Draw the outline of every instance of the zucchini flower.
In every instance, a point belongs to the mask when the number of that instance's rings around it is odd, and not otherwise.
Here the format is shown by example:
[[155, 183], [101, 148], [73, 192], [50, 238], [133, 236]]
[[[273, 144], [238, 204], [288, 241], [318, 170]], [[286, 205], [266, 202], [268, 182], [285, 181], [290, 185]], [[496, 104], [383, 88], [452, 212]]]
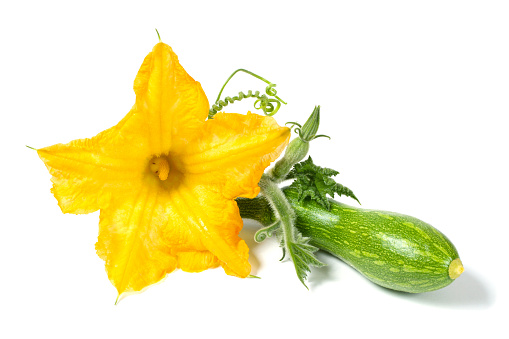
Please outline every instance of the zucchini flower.
[[134, 81], [136, 100], [130, 112], [116, 125], [89, 139], [82, 139], [38, 149], [37, 152], [52, 176], [52, 191], [63, 213], [84, 214], [100, 210], [99, 233], [96, 251], [105, 262], [108, 277], [118, 292], [118, 299], [130, 293], [139, 292], [162, 279], [169, 273], [178, 268], [188, 272], [197, 272], [221, 266], [227, 274], [243, 278], [250, 274], [247, 244], [238, 236], [243, 224], [234, 198], [240, 197], [255, 198], [260, 190], [258, 183], [266, 167], [280, 155], [289, 141], [290, 130], [277, 124], [273, 118], [250, 113], [246, 115], [218, 113], [213, 120], [207, 120], [209, 104], [201, 85], [186, 73], [170, 46], [159, 42], [144, 60]]

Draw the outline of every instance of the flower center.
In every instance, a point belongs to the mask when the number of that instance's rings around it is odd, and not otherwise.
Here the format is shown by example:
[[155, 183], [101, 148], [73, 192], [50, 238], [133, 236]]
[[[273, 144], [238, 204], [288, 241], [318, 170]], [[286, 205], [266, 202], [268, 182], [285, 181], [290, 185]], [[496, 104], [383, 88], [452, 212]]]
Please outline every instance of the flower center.
[[167, 179], [169, 174], [170, 168], [168, 160], [165, 156], [160, 156], [158, 157], [154, 157], [150, 162], [149, 167], [151, 171], [159, 177], [159, 179], [163, 181]]

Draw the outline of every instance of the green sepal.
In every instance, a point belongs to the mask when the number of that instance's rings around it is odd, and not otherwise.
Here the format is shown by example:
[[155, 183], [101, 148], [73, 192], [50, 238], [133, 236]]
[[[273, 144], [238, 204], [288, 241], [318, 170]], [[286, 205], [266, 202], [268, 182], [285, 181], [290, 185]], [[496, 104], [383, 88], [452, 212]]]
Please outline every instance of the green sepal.
[[320, 121], [320, 106], [315, 106], [315, 107], [312, 113], [304, 125], [300, 128], [299, 135], [302, 140], [306, 142], [309, 142], [314, 139], [319, 127]]
[[347, 196], [354, 199], [360, 204], [360, 202], [354, 194], [352, 190], [338, 183], [331, 177], [335, 176], [340, 173], [335, 170], [318, 166], [314, 164], [310, 155], [307, 160], [301, 162], [294, 165], [294, 166], [286, 178], [289, 179], [295, 179], [290, 187], [295, 189], [298, 193], [298, 199], [302, 201], [307, 198], [314, 200], [329, 211], [330, 209], [330, 203], [327, 196], [328, 194], [332, 199], [335, 194]]

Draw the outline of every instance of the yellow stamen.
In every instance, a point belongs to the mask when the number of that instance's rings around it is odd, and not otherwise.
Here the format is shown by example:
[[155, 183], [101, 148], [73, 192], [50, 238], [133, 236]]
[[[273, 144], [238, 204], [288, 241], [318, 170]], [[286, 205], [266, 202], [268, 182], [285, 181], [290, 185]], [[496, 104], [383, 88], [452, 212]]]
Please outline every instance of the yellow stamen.
[[154, 173], [159, 177], [159, 179], [163, 181], [167, 179], [169, 174], [170, 168], [169, 163], [166, 157], [162, 156], [164, 157], [157, 157], [152, 159], [150, 163], [150, 170]]

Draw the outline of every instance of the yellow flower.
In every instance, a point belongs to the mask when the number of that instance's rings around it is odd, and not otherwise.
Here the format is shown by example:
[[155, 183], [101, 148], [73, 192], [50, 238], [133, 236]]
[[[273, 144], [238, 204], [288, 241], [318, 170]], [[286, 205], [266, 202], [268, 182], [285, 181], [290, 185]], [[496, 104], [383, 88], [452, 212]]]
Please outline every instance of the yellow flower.
[[249, 113], [245, 115], [218, 113], [213, 120], [206, 120], [209, 106], [201, 86], [182, 67], [170, 46], [159, 42], [144, 60], [134, 82], [136, 101], [130, 112], [115, 126], [89, 139], [82, 139], [37, 150], [52, 176], [52, 191], [63, 213], [81, 214], [100, 210], [99, 234], [96, 249], [99, 256], [105, 260], [108, 276], [120, 295], [139, 291], [159, 281], [176, 268], [189, 272], [198, 272], [221, 265], [227, 274], [244, 278], [249, 276], [248, 247], [238, 235], [242, 227], [242, 221], [235, 201], [236, 197], [254, 198], [259, 192], [258, 182], [265, 168], [281, 154], [288, 142], [291, 133], [288, 128], [279, 126], [272, 118]]

